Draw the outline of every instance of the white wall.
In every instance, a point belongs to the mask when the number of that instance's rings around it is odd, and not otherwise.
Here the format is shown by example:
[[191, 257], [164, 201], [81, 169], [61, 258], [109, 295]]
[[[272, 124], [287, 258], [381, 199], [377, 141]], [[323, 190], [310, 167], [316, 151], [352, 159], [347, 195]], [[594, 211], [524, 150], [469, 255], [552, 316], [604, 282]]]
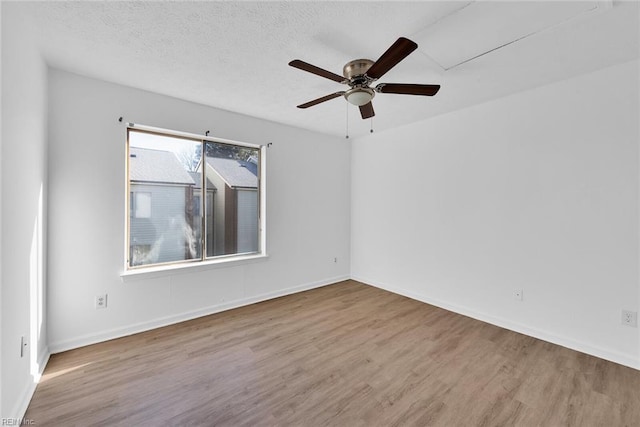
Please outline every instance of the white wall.
[[[638, 310], [639, 298], [639, 208], [639, 136], [638, 61], [612, 67], [400, 128], [356, 139], [352, 148], [352, 278], [633, 367], [640, 368], [640, 343], [638, 329], [621, 325], [621, 309]], [[524, 289], [524, 301], [516, 301], [513, 295], [515, 289]]]
[[[33, 29], [13, 4], [2, 2], [2, 120], [1, 187], [2, 201], [1, 224], [1, 283], [2, 295], [0, 315], [0, 338], [1, 383], [0, 418], [17, 418], [24, 413], [48, 353], [46, 345], [44, 266], [46, 225], [45, 221], [46, 161], [47, 152], [46, 133], [47, 122], [46, 103], [47, 90], [46, 67], [31, 38]], [[25, 357], [20, 357], [21, 336], [26, 337], [28, 344]]]
[[[53, 352], [219, 310], [230, 306], [344, 279], [349, 277], [350, 235], [350, 146], [344, 139], [326, 136], [130, 88], [86, 78], [56, 70], [49, 70], [49, 319], [49, 344]], [[223, 268], [173, 274], [139, 280], [121, 280], [124, 252], [125, 152], [125, 126], [117, 122], [119, 115], [129, 122], [201, 134], [208, 130], [218, 137], [259, 144], [274, 143], [267, 151], [267, 241], [269, 258], [264, 261]], [[107, 310], [94, 310], [94, 296], [105, 292], [109, 294]]]

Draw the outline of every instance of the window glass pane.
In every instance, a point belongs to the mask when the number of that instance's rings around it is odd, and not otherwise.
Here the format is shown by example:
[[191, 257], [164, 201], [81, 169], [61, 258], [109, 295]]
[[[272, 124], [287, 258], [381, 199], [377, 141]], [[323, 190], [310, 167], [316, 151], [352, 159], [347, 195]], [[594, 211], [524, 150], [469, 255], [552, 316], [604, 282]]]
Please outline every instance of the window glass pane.
[[234, 254], [258, 252], [259, 244], [259, 174], [258, 169], [260, 153], [258, 149], [211, 142], [206, 142], [205, 147], [207, 206], [211, 195], [212, 204], [211, 217], [206, 216], [207, 246], [207, 257]]
[[202, 142], [129, 130], [129, 189], [132, 194], [130, 199], [129, 250], [129, 266], [137, 266], [180, 261], [200, 258], [202, 249], [201, 237], [202, 219], [200, 205], [200, 195], [202, 184], [202, 175], [197, 171], [201, 154]]

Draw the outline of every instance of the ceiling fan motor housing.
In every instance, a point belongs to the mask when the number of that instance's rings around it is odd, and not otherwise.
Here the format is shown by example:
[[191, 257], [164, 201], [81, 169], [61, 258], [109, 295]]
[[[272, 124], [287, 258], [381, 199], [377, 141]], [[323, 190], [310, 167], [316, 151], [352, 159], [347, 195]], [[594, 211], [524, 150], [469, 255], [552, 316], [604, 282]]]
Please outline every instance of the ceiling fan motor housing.
[[355, 77], [364, 75], [367, 71], [374, 63], [373, 61], [366, 59], [357, 59], [347, 63], [343, 68], [343, 73], [344, 77], [350, 80]]

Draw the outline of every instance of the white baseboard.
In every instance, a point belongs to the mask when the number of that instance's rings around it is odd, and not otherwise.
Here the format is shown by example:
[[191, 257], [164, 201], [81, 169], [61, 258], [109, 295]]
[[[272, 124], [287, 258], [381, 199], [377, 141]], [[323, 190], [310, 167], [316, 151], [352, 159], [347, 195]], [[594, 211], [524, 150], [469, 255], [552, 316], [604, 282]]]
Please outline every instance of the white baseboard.
[[48, 348], [46, 347], [38, 359], [38, 372], [35, 373], [21, 394], [15, 406], [8, 416], [3, 419], [18, 420], [22, 420], [30, 403], [37, 386], [41, 378], [48, 361], [51, 354]]
[[620, 364], [629, 367], [640, 370], [640, 361], [629, 355], [596, 346], [579, 341], [547, 331], [534, 328], [500, 317], [477, 311], [467, 307], [461, 306], [433, 298], [384, 283], [362, 277], [352, 276], [353, 280], [413, 299], [422, 302], [432, 305], [488, 323], [558, 345]]
[[160, 318], [124, 327], [109, 330], [52, 343], [49, 343], [49, 348], [52, 354], [58, 353], [69, 350], [138, 333], [181, 322], [216, 313], [291, 294], [320, 287], [325, 286], [349, 279], [348, 275], [334, 277], [319, 281], [304, 284], [276, 291], [214, 305], [200, 309], [179, 314]]

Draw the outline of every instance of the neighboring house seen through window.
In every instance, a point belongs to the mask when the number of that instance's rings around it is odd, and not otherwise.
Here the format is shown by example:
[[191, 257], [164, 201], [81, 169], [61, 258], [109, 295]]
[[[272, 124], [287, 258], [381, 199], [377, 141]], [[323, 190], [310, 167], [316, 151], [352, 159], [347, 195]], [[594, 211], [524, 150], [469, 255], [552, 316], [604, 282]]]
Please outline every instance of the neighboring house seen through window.
[[261, 155], [260, 148], [224, 142], [208, 141], [128, 129], [128, 183], [129, 199], [127, 268], [182, 262], [196, 262], [222, 256], [260, 253], [260, 199], [260, 179]]

